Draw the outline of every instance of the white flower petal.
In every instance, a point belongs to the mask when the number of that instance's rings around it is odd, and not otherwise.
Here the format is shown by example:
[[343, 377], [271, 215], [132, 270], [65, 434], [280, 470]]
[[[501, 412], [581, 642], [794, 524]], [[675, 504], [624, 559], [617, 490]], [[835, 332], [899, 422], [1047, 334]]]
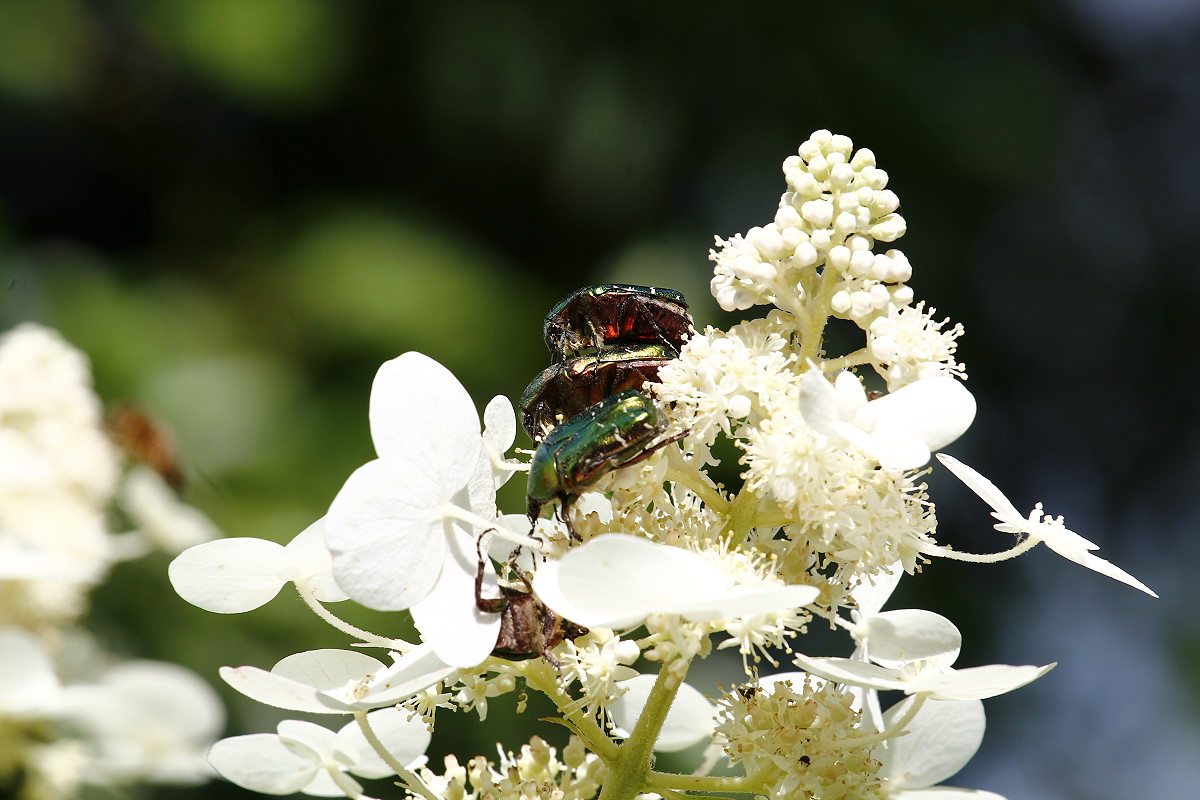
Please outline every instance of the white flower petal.
[[[388, 708], [372, 712], [366, 717], [369, 725], [375, 735], [396, 760], [407, 767], [421, 761], [431, 740], [431, 733], [421, 717], [406, 709]], [[366, 778], [381, 778], [395, 774], [367, 741], [357, 722], [350, 722], [337, 733], [343, 748], [354, 756], [355, 762], [351, 768], [353, 773]]]
[[955, 441], [968, 429], [976, 414], [976, 403], [973, 396], [958, 379], [948, 376], [940, 376], [916, 381], [870, 403], [877, 427], [898, 428], [916, 436], [932, 451], [937, 451]]
[[319, 690], [325, 690], [344, 685], [347, 681], [356, 681], [384, 666], [379, 660], [358, 651], [335, 649], [319, 649], [294, 654], [281, 659], [272, 669], [271, 673], [283, 678], [297, 681]]
[[[106, 713], [115, 705], [131, 715], [140, 727], [152, 722], [159, 736], [157, 758], [163, 758], [167, 755], [162, 736], [166, 734], [176, 738], [176, 744], [190, 742], [208, 744], [220, 733], [225, 723], [225, 711], [218, 696], [208, 682], [190, 670], [173, 663], [149, 660], [133, 660], [119, 663], [107, 670], [97, 684], [77, 684], [66, 688], [68, 692], [100, 689], [111, 701], [102, 705]], [[68, 696], [65, 703], [76, 713], [84, 703], [77, 702], [77, 697]]]
[[483, 438], [487, 446], [491, 449], [493, 457], [500, 458], [513, 446], [516, 436], [516, 418], [514, 408], [510, 399], [502, 395], [498, 395], [489, 402], [484, 411], [484, 429]]
[[284, 547], [274, 542], [253, 538], [231, 538], [212, 541], [189, 548], [174, 559], [169, 565], [168, 575], [174, 589], [184, 600], [206, 610], [217, 613], [241, 613], [260, 607], [275, 597], [287, 580], [279, 575], [285, 564]]
[[223, 739], [215, 743], [208, 753], [208, 761], [218, 773], [229, 781], [249, 790], [265, 794], [284, 795], [298, 792], [310, 782], [317, 773], [318, 765], [315, 760], [294, 750], [273, 734], [254, 734]]
[[889, 796], [895, 800], [1006, 800], [1005, 797], [988, 791], [950, 787], [932, 787], [927, 789], [903, 790]]
[[990, 506], [998, 515], [1022, 517], [1016, 508], [1008, 499], [991, 481], [975, 470], [957, 459], [945, 454], [938, 454], [937, 458], [940, 462]]
[[870, 660], [886, 667], [895, 667], [915, 661], [930, 660], [947, 667], [954, 663], [959, 653], [961, 645], [961, 634], [951, 621], [936, 613], [921, 609], [902, 609], [873, 615], [862, 622], [867, 631], [866, 638], [867, 650]]
[[894, 427], [881, 427], [870, 438], [869, 446], [864, 449], [879, 461], [880, 465], [886, 470], [899, 471], [915, 469], [927, 463], [931, 455], [931, 450], [919, 436], [905, 429]]
[[[882, 773], [889, 779], [889, 786], [905, 789], [925, 788], [935, 785], [959, 772], [974, 755], [982, 741], [986, 725], [983, 703], [977, 700], [949, 701], [927, 700], [905, 729], [906, 733], [887, 742]], [[910, 697], [893, 706], [884, 715], [884, 727], [888, 728], [908, 711], [915, 699]]]
[[1147, 586], [1128, 573], [1113, 564], [1090, 553], [1081, 553], [1077, 559], [1066, 553], [1056, 550], [1059, 553], [1087, 568], [1144, 592], [1153, 597], [1158, 598], [1157, 594]]
[[49, 709], [60, 696], [61, 687], [55, 671], [54, 663], [32, 634], [20, 628], [9, 627], [0, 629], [0, 718], [21, 716], [28, 713], [37, 714]]
[[[474, 538], [454, 527], [438, 582], [426, 597], [411, 608], [413, 620], [424, 641], [430, 644], [438, 657], [448, 665], [465, 668], [476, 666], [489, 656], [499, 636], [501, 615], [479, 611], [476, 605], [474, 584], [478, 563]], [[490, 560], [485, 559], [484, 597], [499, 596], [498, 585]]]
[[800, 409], [806, 423], [814, 430], [825, 435], [832, 435], [833, 425], [841, 419], [841, 410], [838, 392], [819, 370], [812, 369], [805, 372], [801, 377], [799, 391]]
[[905, 573], [901, 562], [897, 561], [885, 568], [879, 570], [863, 579], [861, 583], [850, 593], [861, 615], [865, 617], [878, 613], [891, 595]]
[[713, 594], [725, 590], [725, 579], [716, 565], [694, 553], [625, 534], [604, 534], [568, 551], [552, 569], [540, 568], [534, 577], [534, 589], [541, 600], [561, 616], [586, 627], [622, 628], [639, 623], [651, 612], [677, 613], [693, 604], [702, 604]]
[[1057, 663], [1052, 663], [1041, 667], [1033, 666], [991, 665], [955, 670], [938, 674], [931, 672], [912, 682], [906, 692], [928, 692], [931, 698], [939, 700], [957, 700], [984, 699], [1012, 691], [1033, 681], [1050, 671]]
[[736, 619], [801, 607], [814, 602], [821, 592], [815, 587], [804, 585], [786, 585], [782, 586], [757, 586], [733, 587], [716, 592], [707, 597], [679, 602], [671, 610], [682, 615], [687, 620], [695, 622]]
[[317, 724], [301, 720], [282, 720], [277, 727], [277, 732], [281, 740], [288, 744], [299, 747], [300, 752], [309, 751], [322, 759], [337, 758], [343, 761], [350, 761], [349, 754], [344, 749], [344, 742], [338, 737], [337, 733]]
[[251, 666], [221, 668], [219, 675], [234, 689], [262, 703], [285, 709], [315, 713], [349, 713], [350, 707], [339, 704], [328, 695], [321, 695], [324, 690], [339, 689], [349, 683], [381, 670], [385, 666], [375, 659], [360, 652], [330, 649], [303, 652], [289, 656], [279, 662], [270, 672]]
[[423, 643], [397, 658], [392, 665], [377, 670], [351, 683], [321, 692], [323, 696], [331, 699], [334, 703], [357, 709], [381, 707], [401, 702], [456, 672], [457, 668], [446, 665], [436, 654], [430, 644]]
[[894, 690], [909, 691], [911, 684], [899, 678], [897, 671], [859, 660], [843, 658], [814, 658], [801, 654], [796, 654], [793, 660], [795, 664], [808, 673], [839, 683], [879, 690]]
[[335, 582], [332, 573], [332, 556], [327, 547], [325, 540], [325, 518], [322, 517], [296, 536], [285, 547], [285, 555], [288, 562], [288, 573], [293, 581], [300, 579], [306, 582], [313, 589], [318, 600], [325, 603], [345, 601], [349, 597]]
[[[487, 520], [494, 520], [498, 515], [496, 503], [496, 490], [514, 473], [496, 470], [487, 452], [482, 447], [479, 451], [476, 467], [468, 480], [465, 493], [460, 491], [454, 495], [455, 504], [467, 507], [476, 515]], [[506, 478], [500, 480], [502, 473]]]
[[362, 466], [350, 476], [334, 500], [325, 519], [326, 544], [332, 554], [334, 574], [337, 584], [359, 603], [378, 610], [399, 610], [408, 608], [428, 594], [437, 580], [445, 554], [446, 525], [439, 508], [451, 498], [439, 494], [440, 488], [416, 464], [400, 461], [393, 462], [377, 459]]
[[465, 389], [449, 370], [429, 357], [417, 352], [408, 352], [381, 365], [373, 383], [369, 412], [372, 438], [380, 458], [394, 458], [421, 465], [437, 485], [462, 487], [475, 467], [482, 444], [479, 419], [473, 402]]
[[[715, 726], [714, 717], [717, 707], [689, 684], [683, 683], [680, 687], [653, 748], [660, 752], [673, 752], [685, 749], [709, 737]], [[655, 675], [640, 675], [620, 684], [627, 692], [609, 707], [617, 727], [614, 733], [619, 736], [628, 737], [639, 719], [656, 679]]]

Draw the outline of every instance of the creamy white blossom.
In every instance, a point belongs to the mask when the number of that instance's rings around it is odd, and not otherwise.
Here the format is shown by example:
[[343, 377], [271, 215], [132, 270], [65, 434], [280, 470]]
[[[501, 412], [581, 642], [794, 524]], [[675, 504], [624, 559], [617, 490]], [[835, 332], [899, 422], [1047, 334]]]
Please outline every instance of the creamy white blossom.
[[828, 436], [840, 436], [878, 460], [885, 469], [896, 470], [914, 469], [927, 463], [932, 452], [951, 443], [966, 431], [974, 417], [976, 408], [974, 399], [958, 380], [940, 376], [923, 379], [874, 400], [869, 400], [861, 382], [849, 372], [840, 372], [832, 385], [816, 370], [810, 370], [801, 377], [800, 396], [801, 410], [805, 420], [813, 429]]
[[1000, 521], [994, 526], [997, 531], [1025, 535], [1036, 541], [1041, 542], [1064, 558], [1133, 587], [1153, 597], [1158, 597], [1151, 589], [1128, 573], [1092, 553], [1099, 546], [1065, 527], [1062, 517], [1051, 517], [1043, 512], [1041, 504], [1036, 504], [1027, 517], [1023, 516], [1000, 490], [990, 481], [972, 468], [952, 457], [942, 454], [938, 460], [994, 509], [991, 515]]
[[404, 654], [394, 653], [391, 666], [361, 652], [331, 649], [300, 652], [284, 658], [269, 671], [250, 666], [221, 668], [220, 675], [234, 689], [262, 703], [287, 710], [326, 714], [343, 714], [364, 709], [378, 708], [404, 701], [455, 672], [455, 668], [442, 663], [429, 645], [423, 645]]
[[[245, 788], [269, 794], [290, 794], [296, 792], [319, 796], [361, 797], [363, 788], [350, 774], [366, 778], [383, 778], [395, 773], [374, 750], [356, 724], [352, 722], [335, 732], [312, 723], [298, 720], [285, 720], [278, 725], [276, 734], [255, 734], [224, 739], [214, 744], [208, 756], [211, 764], [223, 777]], [[390, 753], [401, 763], [411, 767], [422, 763], [430, 737], [424, 725], [398, 709], [385, 709], [367, 715], [368, 724]]]
[[[480, 421], [469, 395], [447, 369], [420, 353], [407, 353], [381, 366], [371, 392], [370, 417], [372, 436], [379, 457], [354, 471], [334, 500], [326, 518], [325, 538], [333, 557], [333, 572], [338, 585], [359, 603], [381, 610], [411, 609], [418, 628], [446, 662], [463, 667], [479, 664], [491, 651], [499, 631], [499, 615], [478, 611], [472, 598], [477, 559], [474, 536], [495, 525], [495, 474], [481, 434]], [[488, 580], [494, 587], [495, 575], [487, 562]]]
[[[499, 513], [495, 491], [529, 462], [512, 454], [517, 425], [511, 402], [496, 396], [482, 414], [450, 371], [423, 354], [407, 353], [382, 365], [372, 387], [368, 417], [377, 457], [349, 476], [321, 523], [285, 547], [257, 540], [221, 540], [192, 547], [173, 562], [170, 577], [181, 595], [203, 608], [228, 613], [256, 608], [293, 580], [313, 610], [364, 645], [387, 648], [390, 664], [357, 650], [313, 650], [289, 655], [269, 670], [245, 665], [220, 671], [233, 688], [269, 706], [317, 714], [398, 715], [434, 729], [448, 711], [495, 717], [509, 694], [524, 713], [530, 692], [544, 693], [573, 737], [561, 753], [541, 739], [491, 758], [447, 756], [442, 772], [412, 766], [415, 751], [398, 742], [388, 763], [404, 792], [430, 800], [593, 800], [700, 794], [778, 799], [999, 798], [987, 792], [938, 786], [972, 758], [985, 729], [981, 700], [1022, 687], [1055, 665], [955, 667], [963, 637], [950, 619], [920, 608], [883, 609], [896, 585], [934, 557], [999, 562], [1043, 542], [1067, 557], [1144, 590], [1144, 585], [1091, 553], [1096, 546], [1036, 510], [1023, 518], [989, 481], [950, 457], [938, 456], [993, 507], [999, 530], [1025, 537], [1011, 552], [989, 556], [967, 555], [942, 544], [934, 501], [923, 481], [931, 455], [966, 433], [977, 410], [956, 351], [963, 329], [915, 299], [910, 258], [890, 245], [907, 230], [897, 198], [872, 152], [820, 129], [783, 162], [785, 190], [771, 219], [716, 242], [711, 292], [724, 309], [771, 308], [724, 331], [710, 327], [667, 345], [662, 322], [687, 329], [683, 302], [665, 290], [619, 285], [583, 291], [569, 314], [560, 305], [546, 320], [547, 331], [574, 326], [596, 376], [574, 400], [599, 401], [627, 358], [647, 354], [658, 380], [642, 385], [663, 423], [651, 442], [592, 419], [538, 444], [537, 457], [563, 506], [574, 505], [570, 522]], [[262, 792], [362, 796], [357, 776], [387, 775], [342, 734], [290, 720], [271, 733], [226, 740], [213, 749], [212, 761], [229, 779]], [[380, 611], [407, 611], [421, 636], [419, 644], [385, 637], [344, 624], [320, 604], [346, 597]], [[717, 649], [737, 647], [742, 668], [711, 701], [686, 683], [691, 666]], [[814, 620], [846, 635], [846, 659], [795, 652]], [[706, 745], [703, 762], [678, 775], [656, 769], [652, 753]], [[775, 665], [783, 652], [803, 671], [757, 677], [762, 661]], [[909, 697], [883, 712], [880, 692], [902, 692]], [[868, 392], [865, 378], [885, 384], [886, 393]], [[734, 774], [713, 774], [726, 761]], [[34, 572], [45, 563], [21, 559]], [[554, 381], [554, 366], [537, 380]]]

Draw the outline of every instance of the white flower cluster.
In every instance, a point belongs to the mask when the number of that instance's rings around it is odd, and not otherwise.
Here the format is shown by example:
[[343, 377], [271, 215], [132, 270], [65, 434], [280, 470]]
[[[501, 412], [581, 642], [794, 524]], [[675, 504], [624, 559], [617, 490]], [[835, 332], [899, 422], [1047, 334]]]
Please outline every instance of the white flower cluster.
[[[200, 783], [212, 777], [203, 753], [223, 727], [224, 715], [214, 692], [198, 677], [178, 666], [154, 661], [115, 661], [72, 626], [87, 609], [88, 595], [117, 560], [145, 552], [151, 545], [173, 540], [172, 553], [218, 534], [199, 511], [181, 503], [157, 474], [143, 467], [129, 467], [105, 430], [101, 402], [92, 389], [90, 367], [85, 356], [53, 330], [27, 322], [0, 336], [0, 748], [0, 787], [19, 785], [20, 796], [29, 800], [74, 797], [87, 785], [113, 788], [138, 782]], [[110, 523], [119, 509], [134, 530], [113, 532]]]
[[522, 746], [520, 754], [502, 753], [499, 764], [493, 765], [482, 757], [475, 757], [462, 767], [454, 756], [446, 757], [444, 774], [438, 775], [427, 769], [422, 769], [421, 775], [435, 796], [463, 800], [524, 800], [528, 798], [553, 798], [557, 800], [585, 800], [595, 796], [605, 776], [606, 769], [600, 759], [586, 751], [581, 741], [573, 736], [559, 759], [555, 749], [537, 736], [529, 744]]
[[906, 231], [896, 194], [887, 188], [888, 174], [876, 167], [874, 154], [865, 148], [854, 152], [850, 138], [818, 130], [782, 165], [788, 191], [783, 194], [773, 221], [727, 240], [716, 239], [720, 249], [710, 256], [717, 266], [711, 286], [714, 297], [726, 311], [743, 310], [759, 304], [774, 304], [792, 312], [799, 310], [793, 303], [808, 303], [819, 293], [835, 314], [867, 327], [873, 317], [891, 306], [905, 306], [912, 300], [912, 291], [902, 284], [912, 275], [910, 265], [900, 250], [873, 253], [874, 242], [892, 242]]
[[[938, 544], [935, 509], [920, 478], [933, 455], [968, 429], [976, 410], [953, 352], [962, 329], [912, 303], [909, 261], [898, 251], [872, 252], [905, 232], [896, 197], [868, 150], [853, 151], [850, 139], [819, 130], [783, 165], [788, 187], [773, 222], [719, 244], [712, 292], [727, 310], [772, 303], [766, 317], [691, 335], [678, 353], [674, 333], [686, 311], [667, 290], [619, 286], [584, 295], [593, 306], [557, 307], [546, 324], [580, 325], [547, 341], [584, 342], [571, 391], [601, 391], [608, 371], [633, 363], [658, 374], [638, 398], [615, 392], [543, 434], [530, 466], [529, 515], [500, 515], [495, 491], [525, 464], [509, 457], [517, 428], [511, 403], [496, 397], [480, 417], [468, 393], [442, 365], [409, 352], [381, 366], [372, 389], [368, 418], [378, 457], [351, 474], [324, 517], [285, 546], [253, 539], [215, 541], [185, 551], [171, 566], [171, 580], [183, 598], [220, 614], [253, 610], [291, 581], [316, 613], [363, 644], [386, 652], [385, 661], [356, 650], [312, 650], [291, 655], [270, 668], [224, 668], [221, 676], [239, 692], [280, 709], [355, 718], [338, 733], [289, 720], [275, 733], [225, 740], [213, 749], [212, 762], [228, 778], [252, 789], [364, 796], [358, 777], [395, 776], [408, 793], [428, 799], [543, 797], [618, 800], [696, 792], [789, 798], [995, 797], [984, 792], [931, 787], [959, 771], [984, 734], [981, 700], [1025, 685], [1053, 667], [995, 665], [953, 670], [962, 639], [950, 620], [920, 609], [881, 610], [897, 582], [933, 557], [999, 562], [1044, 544], [1070, 560], [1149, 593], [1144, 584], [1093, 553], [1096, 546], [1037, 508], [1025, 517], [984, 477], [946, 455], [940, 461], [993, 507], [997, 530], [1018, 536], [1015, 547], [992, 555], [969, 555]], [[488, 714], [491, 697], [532, 690], [545, 693], [574, 737], [560, 759], [540, 740], [499, 760], [449, 758], [441, 776], [420, 765], [423, 731], [440, 708]], [[341, 621], [325, 605], [349, 598], [377, 610], [409, 610], [421, 641], [384, 637]], [[737, 648], [742, 669], [715, 703], [685, 683], [691, 663], [722, 648]], [[850, 658], [821, 658], [796, 651], [814, 616], [849, 634], [857, 648]], [[710, 744], [705, 762], [686, 776], [653, 769], [653, 754], [703, 742]], [[851, 353], [827, 354], [826, 326], [835, 317], [856, 322], [865, 342]], [[735, 450], [741, 470], [732, 487], [714, 479], [718, 455]], [[783, 658], [804, 671], [757, 678], [757, 666]], [[856, 368], [871, 367], [887, 392], [867, 390]], [[359, 730], [379, 760], [342, 740]], [[878, 696], [886, 690], [908, 695], [884, 713]], [[540, 508], [558, 501], [558, 520], [539, 519]], [[742, 775], [712, 775], [721, 762], [741, 767]], [[569, 322], [576, 313], [611, 316]]]

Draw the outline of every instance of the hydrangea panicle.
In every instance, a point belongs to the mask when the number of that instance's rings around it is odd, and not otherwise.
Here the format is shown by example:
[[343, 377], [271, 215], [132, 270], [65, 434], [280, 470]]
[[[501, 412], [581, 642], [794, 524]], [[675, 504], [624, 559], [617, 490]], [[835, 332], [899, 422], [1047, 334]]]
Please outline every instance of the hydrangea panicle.
[[[767, 305], [766, 313], [723, 330], [707, 326], [656, 366], [658, 381], [640, 387], [666, 422], [665, 445], [653, 451], [582, 422], [571, 444], [590, 480], [575, 504], [571, 536], [562, 521], [499, 514], [495, 491], [528, 463], [510, 455], [517, 431], [511, 402], [494, 397], [480, 419], [470, 395], [446, 368], [420, 353], [406, 353], [382, 365], [370, 391], [369, 422], [378, 457], [350, 474], [309, 546], [231, 540], [200, 545], [177, 558], [170, 573], [180, 593], [201, 607], [225, 613], [256, 608], [293, 580], [314, 611], [364, 644], [388, 649], [391, 665], [354, 650], [315, 650], [288, 656], [271, 669], [225, 667], [221, 676], [243, 694], [294, 711], [352, 715], [362, 739], [289, 720], [274, 733], [224, 740], [210, 757], [225, 776], [257, 791], [363, 796], [357, 778], [395, 774], [404, 792], [428, 800], [601, 800], [743, 794], [785, 800], [848, 798], [996, 797], [987, 793], [938, 787], [972, 757], [985, 730], [981, 700], [1024, 686], [1055, 666], [999, 664], [955, 670], [962, 637], [952, 621], [925, 609], [882, 610], [892, 591], [931, 558], [961, 558], [938, 540], [936, 508], [922, 480], [932, 455], [967, 432], [977, 411], [955, 351], [963, 327], [935, 316], [908, 286], [915, 267], [894, 244], [907, 230], [897, 198], [873, 153], [830, 131], [815, 131], [782, 166], [786, 186], [771, 220], [716, 242], [711, 293], [727, 312]], [[414, 763], [417, 751], [388, 743], [404, 719], [433, 729], [437, 709], [496, 717], [502, 696], [516, 693], [519, 713], [531, 691], [546, 695], [572, 739], [560, 753], [540, 738], [496, 758], [447, 756], [442, 773]], [[1093, 556], [1094, 545], [1036, 510], [1024, 518], [989, 481], [947, 455], [938, 458], [994, 508], [998, 529], [1026, 537], [1015, 549], [986, 561], [1012, 557], [1041, 541], [1072, 560], [1149, 592], [1128, 574]], [[547, 652], [499, 645], [500, 614], [480, 610], [478, 599], [500, 597], [496, 563], [537, 595], [524, 637], [531, 642], [550, 611], [590, 631]], [[410, 612], [422, 641], [396, 640], [339, 623], [321, 604], [346, 597], [377, 610]], [[690, 666], [724, 648], [739, 650], [731, 689], [710, 700], [686, 682]], [[847, 635], [848, 658], [809, 656], [800, 644], [814, 618]], [[689, 775], [656, 770], [653, 754], [706, 743], [708, 755]], [[846, 352], [828, 352], [831, 319], [862, 338]], [[785, 653], [802, 672], [759, 676], [760, 664], [775, 665]], [[713, 467], [734, 451], [739, 475], [723, 484]], [[613, 346], [590, 329], [576, 333], [602, 357]], [[553, 453], [544, 463], [551, 484], [569, 474]], [[900, 691], [908, 698], [883, 712], [879, 692]], [[618, 468], [610, 444], [643, 457]], [[739, 774], [711, 774], [723, 760]]]

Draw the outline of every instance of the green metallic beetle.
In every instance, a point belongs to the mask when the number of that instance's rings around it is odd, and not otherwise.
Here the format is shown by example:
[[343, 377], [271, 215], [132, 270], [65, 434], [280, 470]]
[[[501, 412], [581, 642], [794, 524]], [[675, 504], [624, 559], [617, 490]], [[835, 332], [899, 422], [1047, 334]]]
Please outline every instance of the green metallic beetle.
[[560, 504], [561, 515], [572, 537], [577, 539], [570, 521], [570, 507], [576, 498], [612, 470], [639, 462], [660, 448], [682, 436], [663, 437], [666, 425], [650, 398], [635, 390], [624, 390], [611, 396], [577, 414], [551, 431], [541, 442], [531, 461], [527, 489], [527, 507], [531, 526], [536, 524], [543, 507], [557, 500]]
[[657, 382], [660, 368], [679, 355], [669, 345], [657, 343], [629, 347], [615, 346], [593, 354], [579, 357], [548, 367], [534, 379], [526, 389], [519, 403], [524, 428], [534, 441], [538, 442], [555, 427], [591, 406], [623, 390], [640, 389], [647, 383]]
[[552, 309], [543, 322], [545, 343], [557, 362], [592, 348], [598, 351], [612, 344], [660, 343], [678, 350], [692, 334], [692, 321], [684, 295], [673, 289], [621, 284], [605, 284], [580, 289], [567, 296]]

